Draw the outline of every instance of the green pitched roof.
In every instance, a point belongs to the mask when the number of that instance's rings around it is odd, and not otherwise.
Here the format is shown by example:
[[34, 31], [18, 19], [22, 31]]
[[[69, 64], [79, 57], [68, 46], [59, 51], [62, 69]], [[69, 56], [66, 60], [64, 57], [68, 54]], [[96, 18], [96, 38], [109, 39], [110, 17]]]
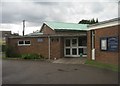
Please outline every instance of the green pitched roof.
[[70, 23], [56, 22], [43, 22], [52, 29], [55, 30], [88, 30], [87, 25], [89, 24], [80, 24], [74, 23]]

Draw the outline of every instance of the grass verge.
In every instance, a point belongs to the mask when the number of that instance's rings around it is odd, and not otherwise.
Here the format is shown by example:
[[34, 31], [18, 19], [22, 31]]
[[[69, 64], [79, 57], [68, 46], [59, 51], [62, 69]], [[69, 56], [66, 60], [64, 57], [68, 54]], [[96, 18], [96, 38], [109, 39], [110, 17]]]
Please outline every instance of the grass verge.
[[[116, 65], [108, 64], [102, 63], [95, 61], [88, 60], [84, 63], [86, 64], [100, 68], [107, 69], [118, 72], [119, 71], [120, 73], [120, 70], [118, 70], [118, 66]], [[119, 67], [119, 69], [120, 69], [120, 68]]]

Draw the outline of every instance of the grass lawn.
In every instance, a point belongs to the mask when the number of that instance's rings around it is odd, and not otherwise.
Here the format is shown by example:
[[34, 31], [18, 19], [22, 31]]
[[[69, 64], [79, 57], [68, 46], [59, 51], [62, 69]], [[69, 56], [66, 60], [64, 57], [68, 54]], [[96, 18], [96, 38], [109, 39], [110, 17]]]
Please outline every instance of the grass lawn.
[[[119, 66], [110, 64], [100, 63], [101, 62], [87, 60], [85, 63], [86, 64], [100, 68], [108, 69], [114, 71], [118, 71], [118, 67]], [[119, 71], [120, 73], [120, 70]]]

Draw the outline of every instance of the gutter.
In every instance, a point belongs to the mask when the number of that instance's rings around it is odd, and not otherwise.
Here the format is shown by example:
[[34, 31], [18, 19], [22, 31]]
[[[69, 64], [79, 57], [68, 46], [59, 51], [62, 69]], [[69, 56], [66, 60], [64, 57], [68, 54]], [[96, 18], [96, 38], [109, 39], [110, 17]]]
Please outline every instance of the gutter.
[[[88, 28], [91, 27], [92, 27], [104, 24], [114, 22], [116, 22], [120, 21], [120, 17], [119, 17], [117, 18], [116, 18], [108, 20], [102, 21], [94, 24], [90, 24], [89, 23]], [[119, 24], [119, 23], [118, 22], [118, 24]]]

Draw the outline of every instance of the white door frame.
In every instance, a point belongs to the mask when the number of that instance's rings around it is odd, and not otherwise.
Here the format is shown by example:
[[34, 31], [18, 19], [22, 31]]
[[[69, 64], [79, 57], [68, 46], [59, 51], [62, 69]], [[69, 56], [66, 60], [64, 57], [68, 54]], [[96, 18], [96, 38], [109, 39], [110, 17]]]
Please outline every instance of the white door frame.
[[[67, 57], [77, 57], [78, 56], [78, 38], [76, 37], [74, 38], [65, 38], [64, 41], [64, 56]], [[72, 39], [76, 39], [77, 41], [77, 46], [73, 47], [72, 46]], [[77, 49], [76, 53], [77, 51], [77, 55], [72, 55], [72, 49], [75, 48]], [[69, 39], [70, 41], [70, 46], [68, 47], [66, 47], [66, 39]], [[70, 49], [70, 55], [66, 55], [66, 49]]]
[[[79, 48], [83, 48], [83, 49], [88, 47], [86, 46], [78, 46], [78, 37], [73, 37], [75, 38], [64, 38], [64, 56], [67, 57], [80, 57], [79, 52], [78, 54]], [[76, 47], [72, 46], [72, 39], [76, 39], [77, 41], [77, 45], [75, 46]], [[70, 46], [68, 47], [66, 47], [66, 39], [69, 39], [70, 41]], [[77, 49], [76, 53], [78, 53], [76, 55], [72, 55], [72, 49], [75, 49], [73, 48]], [[70, 49], [70, 55], [66, 55], [66, 49]], [[87, 57], [87, 55], [83, 55], [83, 57]]]

